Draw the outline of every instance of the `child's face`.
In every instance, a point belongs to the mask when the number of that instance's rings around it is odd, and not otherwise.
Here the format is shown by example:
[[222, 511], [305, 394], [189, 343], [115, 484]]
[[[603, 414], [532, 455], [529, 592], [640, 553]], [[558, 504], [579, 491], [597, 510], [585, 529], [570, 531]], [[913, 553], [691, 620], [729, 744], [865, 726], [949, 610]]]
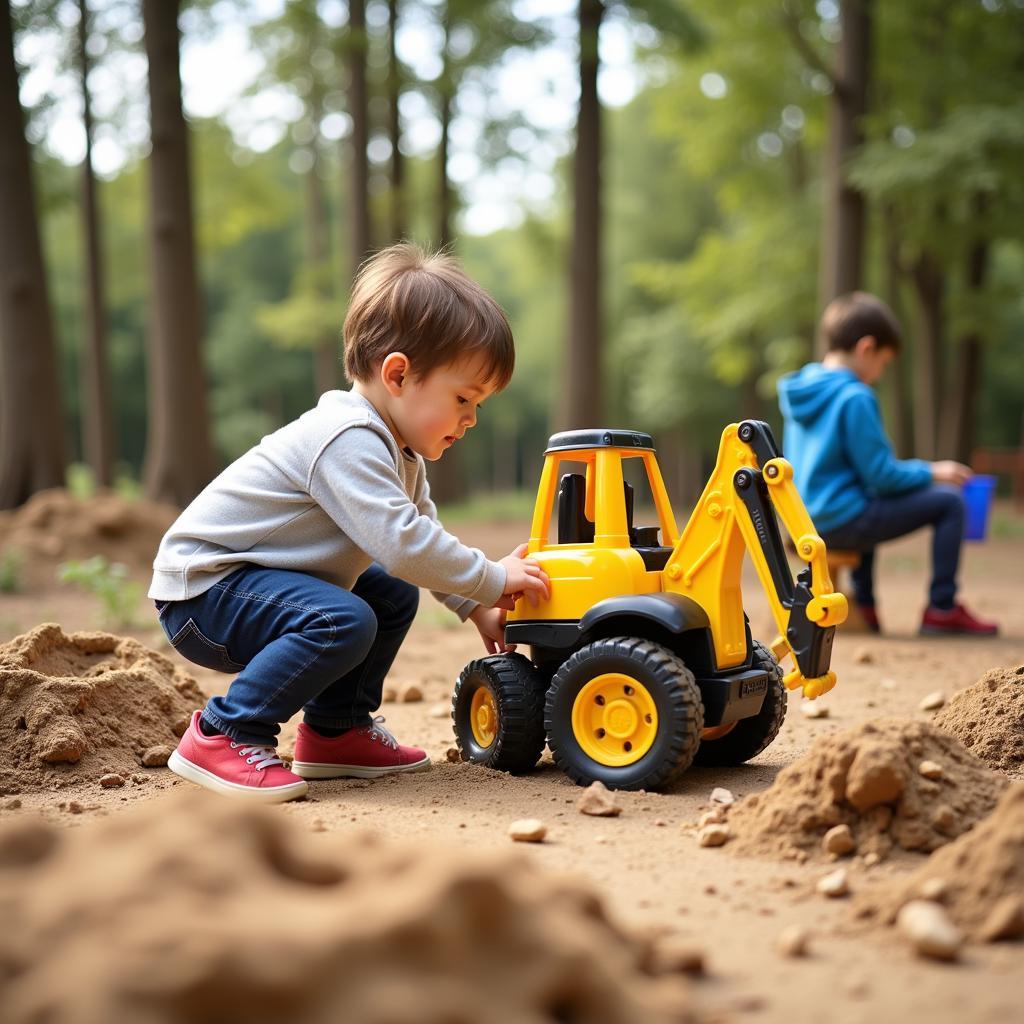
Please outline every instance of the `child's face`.
[[417, 380], [406, 374], [401, 388], [391, 404], [391, 414], [405, 444], [429, 461], [435, 461], [476, 423], [478, 407], [494, 392], [493, 386], [486, 378], [486, 367], [482, 358], [476, 357], [437, 368], [424, 378]]

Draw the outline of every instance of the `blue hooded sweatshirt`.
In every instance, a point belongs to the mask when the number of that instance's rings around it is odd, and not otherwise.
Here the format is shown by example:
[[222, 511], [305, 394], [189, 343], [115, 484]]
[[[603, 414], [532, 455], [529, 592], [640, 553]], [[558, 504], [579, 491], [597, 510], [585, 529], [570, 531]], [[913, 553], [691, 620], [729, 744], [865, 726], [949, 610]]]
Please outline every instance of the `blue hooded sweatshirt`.
[[783, 376], [777, 384], [784, 421], [784, 455], [793, 465], [795, 482], [818, 532], [824, 534], [860, 516], [873, 498], [910, 492], [928, 486], [932, 480], [930, 464], [920, 459], [898, 460], [883, 427], [875, 391], [846, 368], [828, 368], [819, 363], [809, 363], [799, 371]]

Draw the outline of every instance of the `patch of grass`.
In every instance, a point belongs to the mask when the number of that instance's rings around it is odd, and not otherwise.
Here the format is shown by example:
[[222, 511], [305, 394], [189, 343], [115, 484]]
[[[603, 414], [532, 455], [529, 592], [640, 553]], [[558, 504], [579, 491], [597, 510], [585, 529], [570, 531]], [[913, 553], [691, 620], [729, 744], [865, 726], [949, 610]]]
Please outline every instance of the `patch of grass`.
[[465, 501], [446, 505], [439, 508], [438, 516], [442, 523], [450, 523], [484, 521], [502, 521], [531, 520], [536, 496], [535, 492], [521, 491], [488, 492], [475, 495]]
[[990, 532], [993, 538], [1008, 539], [1024, 539], [1024, 514], [1007, 509], [994, 509], [990, 523]]
[[0, 554], [0, 593], [17, 593], [21, 588], [21, 570], [24, 559], [22, 554], [18, 549], [10, 548]]
[[142, 591], [141, 585], [128, 579], [128, 568], [120, 563], [111, 563], [101, 555], [86, 560], [63, 563], [58, 567], [58, 580], [63, 583], [77, 585], [98, 598], [102, 604], [104, 623], [110, 627], [129, 628], [135, 625], [135, 613]]

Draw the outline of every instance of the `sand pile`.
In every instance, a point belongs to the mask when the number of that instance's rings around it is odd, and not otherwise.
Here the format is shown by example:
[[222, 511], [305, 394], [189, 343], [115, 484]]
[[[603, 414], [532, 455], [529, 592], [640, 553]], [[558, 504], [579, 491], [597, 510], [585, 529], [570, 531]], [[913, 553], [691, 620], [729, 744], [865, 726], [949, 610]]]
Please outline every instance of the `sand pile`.
[[307, 1024], [443, 1024], [581, 1022], [592, 1024], [663, 1024], [696, 1020], [684, 978], [663, 969], [655, 945], [617, 929], [591, 890], [540, 873], [519, 855], [389, 843], [368, 835], [311, 835], [269, 809], [243, 807], [191, 789], [103, 822], [71, 831], [28, 820], [0, 831], [0, 998], [6, 1024], [46, 1020], [90, 1024], [279, 1020]]
[[741, 853], [780, 855], [799, 858], [822, 852], [822, 840], [828, 829], [847, 824], [855, 844], [852, 852], [884, 856], [895, 846], [929, 853], [964, 832], [991, 811], [1008, 781], [987, 769], [950, 736], [928, 723], [894, 719], [870, 722], [817, 741], [805, 757], [782, 769], [770, 789], [741, 801], [729, 813], [728, 827], [734, 838], [732, 848]]
[[106, 773], [136, 773], [140, 767], [163, 764], [187, 726], [190, 712], [206, 701], [193, 679], [163, 656], [130, 639], [104, 633], [79, 632], [66, 635], [57, 624], [45, 624], [0, 646], [0, 793], [23, 793], [97, 781]]
[[1005, 771], [1024, 771], [1024, 664], [1013, 668], [997, 668], [989, 671], [973, 685], [955, 694], [950, 701], [932, 720], [935, 725], [954, 736], [976, 756], [995, 769]]
[[856, 915], [891, 925], [902, 906], [911, 900], [930, 896], [943, 904], [955, 924], [973, 939], [987, 941], [1024, 936], [1024, 785], [1017, 784], [1005, 792], [994, 811], [970, 832], [933, 854], [915, 874], [882, 890], [868, 893], [855, 906]]
[[22, 506], [12, 511], [0, 513], [0, 550], [15, 549], [26, 558], [26, 569], [41, 559], [46, 562], [84, 559], [96, 555], [102, 555], [112, 562], [121, 562], [132, 568], [150, 568], [162, 536], [180, 512], [175, 507], [139, 499], [126, 499], [112, 492], [100, 492], [88, 499], [77, 499], [63, 489], [51, 489], [36, 493]]

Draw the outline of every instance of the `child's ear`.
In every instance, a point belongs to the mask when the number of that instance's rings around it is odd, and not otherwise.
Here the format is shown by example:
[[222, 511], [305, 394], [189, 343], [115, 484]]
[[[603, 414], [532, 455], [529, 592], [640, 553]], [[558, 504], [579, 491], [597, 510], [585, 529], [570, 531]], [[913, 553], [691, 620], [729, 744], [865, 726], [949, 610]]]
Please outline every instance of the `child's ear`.
[[391, 352], [382, 361], [380, 373], [381, 380], [388, 392], [394, 397], [399, 397], [409, 373], [410, 362], [403, 352]]
[[877, 339], [872, 335], [867, 335], [861, 337], [857, 342], [855, 346], [855, 352], [861, 355], [873, 355], [878, 349]]

